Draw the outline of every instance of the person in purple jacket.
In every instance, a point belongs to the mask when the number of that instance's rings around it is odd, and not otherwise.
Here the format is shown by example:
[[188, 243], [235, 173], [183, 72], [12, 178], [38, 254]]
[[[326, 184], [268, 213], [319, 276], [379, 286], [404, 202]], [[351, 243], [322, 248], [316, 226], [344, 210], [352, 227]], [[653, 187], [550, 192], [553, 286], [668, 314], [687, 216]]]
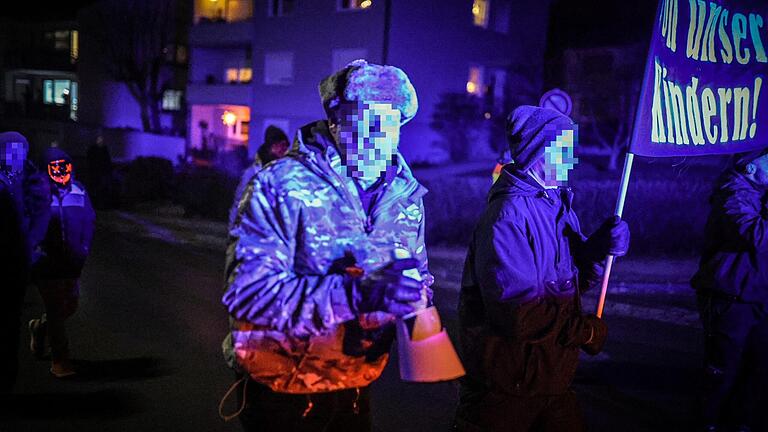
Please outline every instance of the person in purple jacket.
[[489, 193], [487, 205], [473, 234], [465, 264], [459, 300], [459, 327], [466, 377], [462, 380], [455, 430], [468, 432], [481, 431], [582, 431], [583, 427], [578, 401], [570, 387], [578, 362], [580, 349], [594, 356], [601, 350], [607, 335], [606, 324], [594, 315], [585, 314], [581, 308], [581, 293], [597, 283], [603, 271], [602, 264], [607, 254], [624, 256], [629, 246], [629, 228], [617, 217], [610, 217], [589, 238], [583, 235], [572, 204], [573, 193], [566, 186], [568, 172], [578, 162], [572, 153], [577, 140], [577, 128], [571, 119], [556, 111], [530, 106], [520, 106], [507, 119], [506, 129], [512, 163], [505, 166]]
[[705, 370], [702, 415], [706, 430], [768, 431], [768, 325], [768, 147], [761, 150], [737, 155], [732, 165], [722, 174], [710, 199], [711, 210], [706, 227], [706, 240], [698, 271], [691, 280], [692, 287], [696, 290], [700, 313], [705, 331]]
[[31, 337], [30, 347], [37, 358], [45, 357], [46, 348], [50, 348], [52, 364], [50, 371], [55, 377], [62, 378], [76, 373], [70, 358], [65, 325], [65, 320], [76, 312], [79, 298], [79, 279], [89, 252], [94, 232], [95, 214], [87, 193], [82, 184], [74, 180], [73, 163], [69, 155], [58, 148], [49, 148], [42, 159], [49, 177], [52, 197], [51, 206], [51, 218], [46, 236], [42, 244], [43, 256], [33, 267], [33, 278], [43, 300], [46, 313], [39, 319], [34, 319], [29, 322]]

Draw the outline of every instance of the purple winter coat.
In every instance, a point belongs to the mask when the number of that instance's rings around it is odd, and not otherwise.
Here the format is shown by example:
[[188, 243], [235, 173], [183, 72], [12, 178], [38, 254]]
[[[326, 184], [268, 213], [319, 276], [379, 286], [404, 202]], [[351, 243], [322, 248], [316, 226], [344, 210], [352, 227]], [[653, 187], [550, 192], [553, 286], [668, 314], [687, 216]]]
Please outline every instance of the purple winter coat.
[[756, 185], [735, 170], [729, 170], [720, 179], [715, 191], [710, 199], [711, 210], [706, 227], [706, 241], [698, 271], [691, 280], [692, 287], [701, 293], [713, 292], [745, 302], [768, 304], [768, 191], [763, 187]]
[[508, 166], [491, 189], [487, 206], [473, 234], [463, 274], [459, 308], [461, 343], [467, 376], [462, 383], [461, 403], [470, 405], [488, 392], [524, 396], [561, 394], [567, 391], [573, 378], [578, 360], [580, 346], [589, 339], [591, 329], [581, 312], [580, 293], [595, 284], [600, 278], [605, 251], [598, 251], [581, 232], [578, 219], [571, 206], [573, 194], [570, 189], [545, 190], [526, 175], [512, 170]]

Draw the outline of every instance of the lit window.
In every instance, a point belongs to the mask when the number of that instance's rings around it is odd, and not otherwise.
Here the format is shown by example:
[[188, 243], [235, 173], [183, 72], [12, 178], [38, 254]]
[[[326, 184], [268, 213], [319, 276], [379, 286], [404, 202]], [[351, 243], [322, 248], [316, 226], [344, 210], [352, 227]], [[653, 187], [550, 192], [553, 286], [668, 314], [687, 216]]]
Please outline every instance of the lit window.
[[54, 50], [66, 51], [70, 50], [70, 31], [54, 31]]
[[265, 68], [264, 83], [267, 85], [292, 85], [294, 77], [293, 72], [293, 52], [274, 52], [265, 54]]
[[332, 68], [331, 73], [339, 70], [345, 67], [349, 63], [355, 60], [360, 59], [365, 59], [367, 56], [367, 50], [365, 49], [353, 48], [355, 49], [334, 49], [332, 52]]
[[46, 104], [51, 104], [62, 105], [69, 104], [71, 100], [70, 87], [72, 83], [70, 80], [43, 80], [43, 102]]
[[474, 25], [485, 28], [489, 27], [488, 26], [489, 10], [489, 6], [490, 0], [473, 0], [472, 11]]
[[475, 95], [481, 95], [483, 90], [482, 87], [482, 67], [472, 66], [474, 67], [470, 67], [468, 79], [466, 85], [466, 89], [468, 93]]
[[78, 117], [77, 112], [79, 107], [78, 82], [71, 82], [70, 106], [70, 117], [72, 121], [77, 121]]
[[163, 92], [162, 105], [162, 109], [168, 111], [178, 111], [181, 109], [182, 99], [182, 90], [176, 90], [168, 89]]
[[71, 63], [75, 63], [79, 56], [79, 33], [77, 30], [73, 30], [70, 34], [70, 55]]
[[234, 22], [246, 20], [252, 18], [252, 4], [253, 0], [195, 0], [194, 17], [194, 22], [209, 21], [219, 21]]
[[296, 9], [296, 0], [268, 0], [268, 16], [272, 17], [276, 17], [285, 16], [293, 14]]
[[373, 0], [340, 0], [338, 7], [339, 10], [355, 10], [366, 9], [370, 8], [373, 4]]
[[238, 69], [236, 68], [228, 68], [226, 71], [225, 81], [228, 83], [238, 82]]
[[246, 68], [227, 68], [225, 75], [225, 82], [230, 83], [247, 83], [251, 81], [252, 77], [252, 68], [248, 67]]
[[238, 71], [239, 76], [238, 78], [240, 83], [249, 83], [252, 79], [252, 68], [240, 68]]
[[51, 80], [44, 80], [43, 83], [43, 102], [46, 104], [53, 104], [53, 81]]

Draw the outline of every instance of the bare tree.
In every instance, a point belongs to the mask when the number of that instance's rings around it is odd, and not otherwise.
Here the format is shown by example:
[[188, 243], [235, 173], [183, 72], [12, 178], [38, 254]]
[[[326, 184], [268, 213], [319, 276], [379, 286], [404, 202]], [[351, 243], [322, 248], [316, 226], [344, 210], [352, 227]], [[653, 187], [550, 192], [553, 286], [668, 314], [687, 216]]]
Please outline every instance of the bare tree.
[[168, 47], [174, 40], [174, 0], [104, 0], [96, 6], [96, 21], [93, 35], [99, 44], [107, 73], [116, 81], [124, 83], [139, 106], [143, 131], [154, 132], [161, 130], [160, 118], [163, 84], [163, 67]]

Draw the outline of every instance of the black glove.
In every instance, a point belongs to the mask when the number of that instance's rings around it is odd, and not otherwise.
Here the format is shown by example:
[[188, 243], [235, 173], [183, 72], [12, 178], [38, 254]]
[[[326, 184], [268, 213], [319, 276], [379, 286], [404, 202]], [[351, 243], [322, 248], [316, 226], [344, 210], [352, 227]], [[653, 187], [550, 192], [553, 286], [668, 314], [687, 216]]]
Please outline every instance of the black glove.
[[590, 337], [581, 347], [588, 355], [595, 355], [601, 352], [604, 344], [607, 338], [608, 328], [604, 321], [594, 315], [590, 314], [584, 316], [585, 323], [591, 330]]
[[592, 243], [597, 252], [601, 255], [607, 255], [622, 256], [626, 255], [629, 247], [630, 233], [627, 223], [618, 216], [612, 216], [604, 221], [604, 222], [593, 235], [589, 238], [589, 242]]
[[418, 301], [421, 297], [422, 282], [402, 275], [402, 271], [419, 267], [418, 259], [408, 258], [393, 261], [381, 268], [359, 279], [352, 279], [352, 286], [354, 305], [358, 312], [366, 312], [383, 311], [399, 316], [405, 315], [414, 311], [414, 307], [409, 303]]

